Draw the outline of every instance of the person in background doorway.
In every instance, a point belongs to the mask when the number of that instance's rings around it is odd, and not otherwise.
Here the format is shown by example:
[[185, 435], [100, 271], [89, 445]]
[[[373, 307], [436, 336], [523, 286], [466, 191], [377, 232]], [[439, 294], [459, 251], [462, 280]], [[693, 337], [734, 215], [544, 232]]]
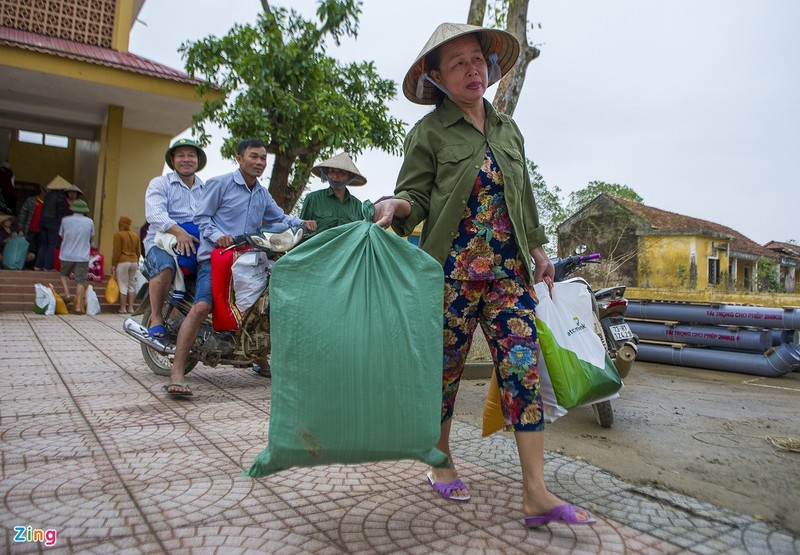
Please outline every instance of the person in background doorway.
[[0, 164], [0, 200], [0, 204], [4, 205], [5, 210], [10, 214], [16, 214], [17, 206], [17, 194], [15, 186], [15, 176], [9, 162], [5, 161]]
[[35, 270], [42, 270], [35, 266], [35, 259], [41, 244], [41, 216], [44, 199], [47, 190], [44, 186], [40, 186], [38, 193], [27, 198], [20, 209], [19, 218], [29, 244], [29, 253], [33, 255]]
[[72, 188], [65, 189], [65, 201], [67, 205], [68, 210], [68, 214], [74, 213], [71, 208], [73, 202], [79, 198], [83, 195], [83, 191], [79, 188], [75, 186], [70, 187]]
[[47, 186], [47, 192], [44, 197], [40, 220], [41, 234], [41, 242], [34, 266], [43, 270], [53, 270], [55, 260], [55, 252], [59, 245], [59, 230], [62, 219], [71, 213], [70, 204], [67, 198], [68, 191], [72, 195], [82, 194], [81, 190], [60, 176], [56, 176]]
[[28, 251], [25, 259], [25, 253], [17, 252], [12, 256], [9, 255], [9, 259], [4, 260], [5, 249], [8, 242], [12, 239], [25, 236], [22, 226], [18, 222], [15, 216], [8, 214], [0, 213], [0, 268], [22, 269], [25, 263], [31, 260], [32, 254]]
[[362, 202], [348, 191], [347, 186], [364, 186], [368, 181], [358, 170], [350, 157], [345, 153], [340, 153], [311, 168], [313, 173], [329, 184], [329, 188], [309, 193], [304, 199], [299, 218], [306, 220], [316, 220], [318, 233], [343, 224], [362, 220]]
[[139, 260], [141, 253], [139, 236], [131, 230], [132, 220], [126, 216], [121, 216], [118, 225], [119, 229], [115, 234], [113, 240], [112, 273], [115, 277], [119, 286], [119, 314], [134, 313], [134, 303], [136, 292], [135, 283]]
[[74, 314], [83, 314], [83, 308], [84, 290], [88, 272], [88, 267], [91, 254], [91, 239], [94, 234], [94, 225], [92, 220], [85, 215], [90, 211], [88, 205], [82, 200], [78, 199], [73, 202], [71, 207], [73, 214], [63, 218], [60, 225], [59, 234], [61, 238], [61, 247], [59, 255], [61, 266], [60, 271], [64, 294], [64, 300], [67, 304], [73, 300], [69, 290], [68, 278], [72, 272], [77, 288], [74, 308]]

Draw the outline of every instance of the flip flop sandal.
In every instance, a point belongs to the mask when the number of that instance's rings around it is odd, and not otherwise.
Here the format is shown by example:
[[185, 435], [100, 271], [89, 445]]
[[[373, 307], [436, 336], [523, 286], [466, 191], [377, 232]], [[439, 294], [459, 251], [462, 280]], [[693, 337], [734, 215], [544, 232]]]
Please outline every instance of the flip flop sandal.
[[455, 496], [451, 494], [457, 490], [467, 490], [466, 486], [460, 479], [450, 482], [437, 482], [434, 480], [433, 473], [429, 471], [426, 476], [430, 484], [441, 497], [447, 500], [463, 502], [467, 501], [471, 498], [469, 494], [465, 496]]
[[[162, 391], [163, 391], [170, 396], [175, 397], [189, 397], [193, 396], [193, 393], [189, 387], [188, 383], [184, 382], [183, 383], [173, 382], [162, 387]], [[173, 388], [179, 388], [182, 390], [176, 391], [170, 389]]]
[[582, 520], [577, 517], [577, 511], [582, 510], [581, 508], [569, 503], [564, 503], [553, 508], [543, 515], [539, 516], [524, 517], [524, 525], [529, 528], [536, 528], [554, 522], [560, 521], [572, 525], [590, 525], [597, 522], [586, 510], [588, 517]]
[[163, 325], [154, 325], [156, 326], [149, 327], [147, 331], [148, 331], [148, 335], [154, 338], [164, 338], [166, 335], [166, 331]]

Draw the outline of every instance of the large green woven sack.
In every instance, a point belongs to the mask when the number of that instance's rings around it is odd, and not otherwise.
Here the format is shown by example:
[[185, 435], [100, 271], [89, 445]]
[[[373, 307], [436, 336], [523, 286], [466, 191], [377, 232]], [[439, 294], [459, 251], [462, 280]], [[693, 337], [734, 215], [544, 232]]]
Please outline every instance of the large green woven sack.
[[[356, 222], [325, 231], [292, 250], [275, 263], [270, 284], [271, 351], [271, 405], [267, 447], [255, 460], [247, 474], [255, 478], [292, 467], [331, 464], [349, 464], [415, 458], [433, 466], [448, 466], [447, 456], [434, 448], [440, 434], [442, 354], [443, 271], [434, 259], [416, 247], [373, 224], [369, 221]], [[372, 206], [366, 206], [365, 215], [371, 214]]]

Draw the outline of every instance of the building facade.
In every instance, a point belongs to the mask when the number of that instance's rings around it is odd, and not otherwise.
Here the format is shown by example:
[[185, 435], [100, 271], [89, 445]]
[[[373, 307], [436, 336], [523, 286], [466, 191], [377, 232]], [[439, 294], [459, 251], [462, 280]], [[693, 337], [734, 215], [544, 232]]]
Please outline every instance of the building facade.
[[0, 0], [0, 161], [7, 161], [14, 171], [19, 197], [33, 193], [40, 184], [45, 185], [58, 174], [82, 189], [96, 227], [96, 239], [102, 253], [110, 259], [113, 238], [120, 215], [130, 216], [138, 227], [144, 223], [144, 192], [150, 179], [164, 170], [164, 153], [171, 139], [192, 125], [192, 116], [201, 110], [203, 99], [198, 96], [197, 82], [184, 73], [128, 52], [128, 36], [145, 0]]
[[597, 273], [606, 286], [613, 282], [641, 288], [667, 288], [704, 289], [715, 287], [745, 291], [757, 291], [758, 260], [762, 259], [776, 271], [783, 272], [780, 258], [775, 251], [758, 244], [732, 229], [719, 224], [650, 207], [638, 202], [602, 193], [558, 227], [558, 252], [561, 257], [571, 254], [582, 245], [592, 252], [600, 252], [604, 261]]

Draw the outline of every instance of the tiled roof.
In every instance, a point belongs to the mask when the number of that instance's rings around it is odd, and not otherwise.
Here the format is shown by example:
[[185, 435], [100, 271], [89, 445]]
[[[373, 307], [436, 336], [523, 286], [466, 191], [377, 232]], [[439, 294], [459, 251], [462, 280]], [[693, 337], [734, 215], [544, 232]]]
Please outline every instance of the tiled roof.
[[713, 236], [723, 236], [731, 239], [731, 251], [762, 256], [772, 259], [776, 257], [775, 252], [751, 240], [733, 229], [723, 225], [708, 221], [658, 209], [631, 200], [609, 195], [614, 200], [619, 203], [644, 220], [654, 231], [694, 233], [703, 233]]
[[131, 72], [193, 85], [201, 82], [190, 77], [185, 73], [134, 54], [38, 34], [0, 26], [0, 44], [85, 62]]
[[800, 245], [791, 243], [775, 241], [769, 241], [764, 247], [780, 254], [786, 257], [800, 260]]

